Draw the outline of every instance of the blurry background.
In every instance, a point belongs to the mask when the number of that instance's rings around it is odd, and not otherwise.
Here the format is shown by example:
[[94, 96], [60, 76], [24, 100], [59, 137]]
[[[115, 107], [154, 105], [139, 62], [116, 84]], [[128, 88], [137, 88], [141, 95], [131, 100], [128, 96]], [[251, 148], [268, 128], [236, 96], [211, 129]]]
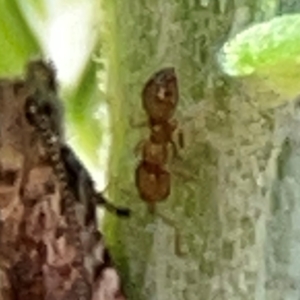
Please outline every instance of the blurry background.
[[57, 77], [60, 87], [60, 94], [66, 105], [66, 111], [67, 141], [73, 146], [80, 157], [84, 162], [101, 188], [105, 187], [105, 169], [107, 160], [109, 140], [107, 107], [104, 99], [105, 79], [105, 72], [100, 72], [105, 63], [100, 57], [100, 49], [99, 45], [101, 14], [100, 1], [96, 0], [89, 1], [79, 0], [66, 1], [52, 0], [9, 1], [3, 0], [0, 4], [0, 76], [18, 76], [23, 74], [24, 66], [29, 59], [40, 57], [53, 61], [57, 70]]
[[[110, 196], [114, 201], [134, 209], [133, 217], [125, 221], [107, 214], [106, 241], [121, 272], [129, 300], [153, 299], [166, 300], [216, 300], [221, 299], [240, 300], [298, 300], [300, 296], [300, 264], [299, 255], [300, 201], [299, 106], [277, 107], [292, 100], [300, 89], [300, 35], [299, 0], [106, 0], [0, 0], [0, 76], [20, 76], [28, 59], [42, 56], [55, 62], [61, 89], [61, 97], [66, 105], [67, 141], [74, 146], [100, 187], [105, 186], [106, 170], [110, 173]], [[179, 79], [180, 99], [176, 116], [184, 131], [185, 141], [182, 161], [170, 164], [172, 175], [172, 193], [168, 200], [158, 206], [159, 211], [174, 221], [180, 229], [182, 246], [186, 251], [186, 256], [180, 257], [174, 253], [174, 229], [148, 213], [145, 205], [137, 195], [133, 172], [140, 157], [134, 154], [134, 146], [147, 136], [147, 129], [133, 129], [130, 123], [131, 117], [146, 120], [141, 105], [140, 93], [146, 79], [157, 70], [170, 65], [175, 67]], [[180, 167], [189, 175], [184, 178], [176, 175], [173, 168]]]
[[[110, 52], [119, 52], [121, 48], [116, 48], [122, 40], [122, 33], [117, 37], [115, 25], [119, 22], [113, 19], [116, 1], [86, 0], [0, 0], [0, 76], [9, 76], [22, 74], [26, 62], [30, 59], [41, 56], [54, 62], [57, 70], [57, 76], [61, 89], [61, 96], [66, 106], [67, 141], [73, 146], [96, 180], [96, 184], [101, 188], [106, 187], [105, 171], [110, 142], [109, 115], [107, 107], [108, 99], [106, 92], [108, 87], [107, 78], [108, 68], [111, 75], [118, 73], [123, 68], [114, 61], [118, 55], [110, 54]], [[240, 35], [234, 40], [235, 36], [250, 25], [270, 19], [277, 15], [296, 12], [300, 5], [295, 1], [286, 1], [264, 0], [256, 4], [256, 9], [251, 10], [246, 3], [237, 5], [234, 11], [231, 25], [226, 38], [230, 40], [221, 51], [221, 55], [217, 54], [227, 40], [218, 40], [218, 49], [212, 49], [224, 71], [233, 76], [255, 75], [254, 80], [255, 87], [266, 81], [271, 82], [271, 88], [280, 94], [280, 98], [287, 93], [290, 99], [298, 89], [298, 61], [297, 54], [300, 47], [300, 39], [297, 18], [277, 22], [275, 26], [267, 24], [269, 31], [260, 37], [256, 36], [264, 30], [258, 26], [249, 34]], [[157, 18], [160, 14], [166, 17], [165, 30], [168, 26], [167, 18], [171, 11], [157, 3], [159, 8]], [[151, 6], [147, 7], [141, 1], [140, 5], [133, 6], [133, 13], [145, 9], [150, 13], [155, 13]], [[225, 12], [232, 5], [226, 0], [218, 0], [215, 5]], [[176, 26], [164, 37], [169, 39], [176, 33]], [[129, 39], [125, 51], [134, 53]], [[203, 8], [212, 2], [200, 1]], [[158, 48], [157, 60], [164, 60], [160, 53]], [[283, 28], [295, 28], [291, 34]], [[271, 45], [279, 37], [280, 45]], [[142, 48], [145, 40], [142, 34], [140, 38]], [[118, 75], [110, 79], [118, 81]], [[142, 27], [143, 22], [140, 18], [138, 22]], [[271, 65], [266, 63], [267, 59], [272, 61]], [[196, 36], [201, 35], [201, 28], [198, 35], [195, 27]], [[154, 32], [149, 31], [149, 36], [153, 36]], [[175, 46], [173, 52], [179, 51]], [[128, 29], [132, 26], [128, 22]], [[293, 51], [286, 51], [287, 47]], [[295, 67], [293, 72], [291, 66]]]

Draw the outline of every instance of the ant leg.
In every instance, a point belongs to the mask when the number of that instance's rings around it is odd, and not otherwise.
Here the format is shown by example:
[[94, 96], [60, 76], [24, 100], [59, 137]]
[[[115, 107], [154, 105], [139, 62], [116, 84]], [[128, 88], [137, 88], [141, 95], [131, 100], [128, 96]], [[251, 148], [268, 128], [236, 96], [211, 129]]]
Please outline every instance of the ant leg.
[[156, 215], [160, 217], [164, 223], [165, 222], [168, 225], [172, 227], [174, 229], [175, 233], [175, 237], [174, 244], [175, 250], [174, 250], [176, 255], [180, 257], [184, 256], [187, 254], [183, 252], [181, 248], [181, 236], [180, 231], [175, 224], [173, 220], [171, 220], [165, 216], [158, 212], [156, 212]]
[[171, 139], [170, 143], [172, 147], [172, 155], [173, 153], [172, 159], [179, 161], [181, 161], [182, 163], [183, 159], [182, 157], [179, 153], [178, 149], [178, 145], [172, 140]]
[[131, 213], [130, 209], [126, 208], [119, 207], [109, 202], [102, 194], [103, 193], [96, 193], [94, 197], [95, 197], [95, 202], [96, 204], [104, 206], [107, 210], [116, 215], [122, 217], [129, 217]]
[[179, 154], [178, 147], [179, 145], [180, 149], [183, 149], [184, 147], [184, 137], [183, 130], [179, 128], [178, 127], [178, 123], [176, 120], [172, 120], [171, 123], [172, 128], [171, 129], [173, 133], [173, 137], [175, 133], [177, 138], [175, 143], [174, 139], [171, 139], [170, 143], [171, 143], [173, 151], [173, 157], [177, 159], [182, 160], [182, 159]]
[[172, 174], [174, 174], [176, 176], [181, 178], [186, 181], [194, 180], [198, 180], [198, 176], [194, 175], [190, 172], [186, 171], [183, 167], [178, 166], [172, 166], [171, 168]]
[[183, 128], [178, 128], [178, 127], [177, 123], [175, 128], [174, 126], [174, 131], [177, 127], [178, 129], [173, 133], [176, 135], [176, 139], [177, 143], [175, 143], [173, 139], [171, 142], [174, 150], [173, 151], [176, 157], [179, 157], [178, 152], [178, 145], [180, 149], [183, 149], [185, 146], [184, 133], [182, 129]]
[[129, 208], [125, 208], [119, 207], [111, 203], [106, 199], [104, 195], [108, 190], [110, 186], [110, 182], [108, 182], [108, 183], [100, 194], [100, 192], [97, 192], [94, 196], [95, 200], [95, 204], [97, 204], [103, 206], [109, 211], [114, 214], [121, 217], [129, 217], [131, 213], [131, 211]]
[[185, 146], [185, 144], [184, 135], [182, 129], [179, 129], [178, 132], [178, 144], [182, 150]]
[[156, 207], [155, 202], [152, 202], [148, 203], [148, 210], [150, 214], [155, 215], [156, 213]]

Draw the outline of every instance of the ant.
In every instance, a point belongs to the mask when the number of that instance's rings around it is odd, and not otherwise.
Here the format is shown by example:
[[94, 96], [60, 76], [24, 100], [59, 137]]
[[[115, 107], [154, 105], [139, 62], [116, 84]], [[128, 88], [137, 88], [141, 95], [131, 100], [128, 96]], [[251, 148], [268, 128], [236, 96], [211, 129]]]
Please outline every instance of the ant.
[[172, 118], [174, 114], [178, 100], [178, 90], [177, 79], [174, 68], [165, 68], [154, 74], [146, 83], [142, 93], [142, 99], [143, 107], [147, 114], [150, 133], [149, 139], [143, 143], [142, 150], [142, 159], [136, 169], [135, 179], [137, 188], [140, 196], [148, 204], [150, 212], [154, 212], [156, 203], [165, 200], [169, 195], [171, 191], [171, 177], [170, 173], [167, 169], [167, 165], [169, 156], [169, 144], [171, 144], [176, 153], [176, 146], [172, 138], [173, 133], [177, 126], [176, 122]]
[[[173, 147], [174, 154], [177, 155], [177, 147], [173, 140], [173, 134], [177, 127], [177, 122], [173, 119], [178, 101], [179, 96], [177, 80], [175, 69], [171, 68], [165, 68], [155, 73], [146, 83], [142, 92], [142, 101], [143, 107], [146, 112], [148, 119], [148, 126], [150, 130], [150, 134], [148, 139], [142, 143], [142, 158], [137, 167], [135, 173], [135, 182], [140, 198], [147, 203], [148, 207], [150, 213], [154, 214], [156, 203], [166, 200], [171, 192], [171, 175], [168, 169], [169, 151], [169, 145]], [[175, 241], [176, 247], [175, 252], [180, 255], [182, 254], [179, 248], [179, 234], [177, 229], [173, 222], [164, 216], [159, 214], [163, 221], [175, 228]]]

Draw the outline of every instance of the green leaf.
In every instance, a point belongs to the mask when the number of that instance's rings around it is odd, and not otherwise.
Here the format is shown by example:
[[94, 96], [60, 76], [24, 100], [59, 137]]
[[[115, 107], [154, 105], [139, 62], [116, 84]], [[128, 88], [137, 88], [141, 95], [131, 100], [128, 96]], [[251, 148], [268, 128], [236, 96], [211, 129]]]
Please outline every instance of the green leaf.
[[270, 21], [255, 25], [237, 35], [225, 44], [220, 54], [220, 61], [226, 73], [233, 76], [237, 76], [254, 75], [263, 84], [277, 93], [287, 98], [295, 97], [300, 92], [300, 14], [289, 15], [277, 17]]
[[0, 76], [8, 76], [15, 75], [22, 72], [26, 61], [34, 55], [37, 55], [40, 51], [39, 47], [21, 12], [17, 3], [15, 0], [1, 0], [0, 5]]
[[96, 64], [92, 61], [90, 61], [86, 68], [78, 85], [78, 88], [73, 91], [71, 96], [67, 97], [66, 107], [67, 109], [67, 121], [71, 134], [71, 136], [76, 133], [79, 143], [81, 149], [93, 164], [98, 162], [97, 150], [101, 144], [103, 131], [102, 124], [100, 120], [96, 118], [95, 113], [97, 110], [101, 101], [101, 96], [98, 88], [96, 75], [97, 69]]

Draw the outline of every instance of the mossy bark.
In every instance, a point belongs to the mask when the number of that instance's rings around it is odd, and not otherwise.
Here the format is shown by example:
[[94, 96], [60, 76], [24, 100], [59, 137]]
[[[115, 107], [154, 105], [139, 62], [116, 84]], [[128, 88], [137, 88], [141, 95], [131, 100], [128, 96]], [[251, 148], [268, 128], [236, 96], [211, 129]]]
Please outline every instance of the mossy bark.
[[[284, 134], [278, 128], [285, 122], [287, 112], [294, 116], [295, 110], [282, 110], [280, 118], [275, 110], [262, 112], [257, 109], [257, 102], [268, 97], [273, 97], [272, 93], [258, 94], [248, 83], [227, 78], [222, 75], [216, 62], [217, 51], [232, 33], [251, 22], [258, 16], [260, 1], [162, 1], [115, 1], [104, 7], [110, 22], [107, 27], [112, 42], [106, 49], [109, 56], [108, 96], [112, 123], [112, 154], [110, 164], [110, 195], [118, 202], [132, 207], [133, 215], [130, 220], [119, 220], [109, 215], [106, 224], [107, 240], [122, 271], [128, 297], [132, 300], [157, 299], [161, 300], [238, 299], [284, 299], [291, 288], [299, 298], [300, 292], [295, 285], [276, 285], [277, 247], [285, 253], [279, 242], [284, 240], [272, 235], [272, 227], [284, 237], [287, 229], [282, 230], [277, 227], [277, 221], [283, 211], [274, 216], [274, 200], [278, 195], [274, 188], [279, 188], [276, 169]], [[133, 153], [138, 142], [148, 137], [148, 128], [134, 128], [131, 121], [146, 120], [141, 104], [141, 89], [150, 75], [166, 66], [174, 66], [179, 77], [180, 101], [176, 117], [184, 134], [185, 144], [179, 159], [173, 158], [169, 166], [172, 173], [172, 193], [168, 200], [158, 205], [157, 211], [173, 221], [179, 229], [180, 235], [179, 243], [184, 255], [180, 256], [175, 253], [176, 234], [173, 227], [167, 224], [158, 216], [151, 216], [138, 195], [134, 181], [135, 168], [141, 156]], [[279, 276], [287, 276], [284, 281], [289, 283], [288, 271], [288, 262]], [[239, 19], [241, 10], [248, 12], [243, 20]], [[297, 281], [296, 274], [291, 282]]]

